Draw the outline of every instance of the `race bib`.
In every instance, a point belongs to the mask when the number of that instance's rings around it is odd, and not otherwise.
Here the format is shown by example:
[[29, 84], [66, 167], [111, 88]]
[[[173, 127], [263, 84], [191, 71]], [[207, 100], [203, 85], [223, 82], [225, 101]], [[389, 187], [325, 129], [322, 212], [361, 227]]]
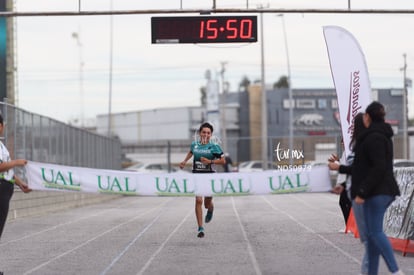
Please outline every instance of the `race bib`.
[[194, 167], [196, 171], [210, 171], [210, 167], [207, 163], [207, 165], [199, 161], [196, 161]]

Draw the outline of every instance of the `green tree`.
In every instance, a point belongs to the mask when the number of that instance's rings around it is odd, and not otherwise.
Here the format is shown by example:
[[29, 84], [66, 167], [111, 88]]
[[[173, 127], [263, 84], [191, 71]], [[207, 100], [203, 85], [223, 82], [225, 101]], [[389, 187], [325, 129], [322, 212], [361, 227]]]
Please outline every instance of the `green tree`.
[[273, 87], [274, 89], [279, 88], [289, 88], [289, 84], [288, 77], [283, 75], [282, 75], [277, 82], [274, 83]]
[[239, 92], [247, 91], [248, 87], [250, 86], [251, 82], [248, 78], [247, 76], [244, 76], [239, 84]]

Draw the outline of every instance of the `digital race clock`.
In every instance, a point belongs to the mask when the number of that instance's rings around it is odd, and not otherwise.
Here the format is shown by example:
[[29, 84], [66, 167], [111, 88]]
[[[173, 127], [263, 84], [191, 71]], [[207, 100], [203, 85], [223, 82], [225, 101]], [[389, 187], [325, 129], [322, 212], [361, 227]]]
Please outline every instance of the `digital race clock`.
[[219, 43], [242, 42], [257, 42], [257, 16], [196, 16], [192, 17], [189, 16], [185, 17], [151, 17], [152, 39], [152, 44], [175, 43]]

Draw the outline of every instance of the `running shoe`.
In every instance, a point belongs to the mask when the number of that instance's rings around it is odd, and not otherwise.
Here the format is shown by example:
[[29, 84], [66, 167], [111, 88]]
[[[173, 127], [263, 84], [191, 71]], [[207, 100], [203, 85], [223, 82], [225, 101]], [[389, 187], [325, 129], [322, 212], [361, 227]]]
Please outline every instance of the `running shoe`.
[[213, 216], [213, 210], [209, 211], [211, 210], [207, 211], [207, 213], [205, 217], [205, 223], [208, 223], [212, 220]]
[[199, 238], [203, 238], [205, 234], [204, 233], [204, 228], [203, 227], [199, 227], [198, 230], [197, 238], [198, 237]]

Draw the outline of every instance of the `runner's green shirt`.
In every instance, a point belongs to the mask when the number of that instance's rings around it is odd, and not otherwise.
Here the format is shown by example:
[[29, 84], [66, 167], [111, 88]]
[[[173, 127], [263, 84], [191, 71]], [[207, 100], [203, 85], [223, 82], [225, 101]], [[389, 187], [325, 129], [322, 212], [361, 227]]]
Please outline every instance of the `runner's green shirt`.
[[200, 161], [200, 158], [203, 157], [207, 158], [211, 160], [222, 158], [223, 152], [221, 148], [218, 144], [213, 143], [203, 144], [193, 141], [191, 144], [191, 149], [190, 149], [193, 155], [193, 172], [196, 173], [202, 173], [215, 172], [211, 164], [205, 164]]

